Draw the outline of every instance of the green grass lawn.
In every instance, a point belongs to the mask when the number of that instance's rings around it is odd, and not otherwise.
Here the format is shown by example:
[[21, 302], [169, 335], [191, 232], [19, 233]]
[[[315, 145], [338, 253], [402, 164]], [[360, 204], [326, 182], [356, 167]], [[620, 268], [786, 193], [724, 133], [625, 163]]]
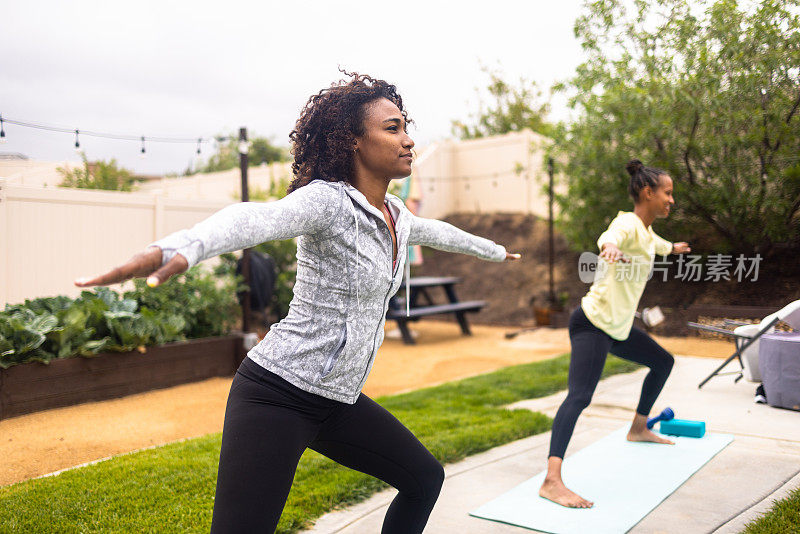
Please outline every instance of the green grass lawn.
[[[58, 476], [27, 481], [0, 489], [0, 532], [209, 532], [221, 435], [213, 434], [119, 457], [90, 466], [65, 472]], [[449, 463], [505, 443], [549, 430], [552, 421], [545, 415], [524, 410], [507, 411], [503, 406], [514, 401], [545, 396], [566, 388], [569, 359], [566, 355], [551, 360], [506, 368], [496, 372], [409, 393], [384, 397], [377, 400], [406, 424], [442, 463]], [[369, 476], [342, 467], [312, 451], [306, 451], [301, 461], [277, 532], [288, 533], [300, 530], [322, 514], [336, 507], [362, 500], [384, 487], [383, 483]], [[603, 375], [634, 371], [637, 365], [609, 356]]]
[[768, 512], [762, 517], [748, 524], [743, 534], [777, 534], [796, 533], [800, 532], [800, 487], [791, 493], [786, 499], [776, 502]]

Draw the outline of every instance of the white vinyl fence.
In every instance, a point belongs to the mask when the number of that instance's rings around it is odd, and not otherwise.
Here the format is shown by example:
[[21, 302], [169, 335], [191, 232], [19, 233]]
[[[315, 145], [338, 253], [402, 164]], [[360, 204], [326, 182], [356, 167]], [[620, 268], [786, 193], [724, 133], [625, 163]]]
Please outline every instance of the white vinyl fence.
[[429, 146], [417, 159], [414, 176], [418, 179], [421, 196], [420, 215], [432, 218], [441, 218], [452, 213], [493, 213], [497, 212], [533, 214], [544, 218], [548, 218], [548, 198], [543, 192], [543, 187], [548, 181], [545, 163], [545, 150], [551, 140], [534, 132], [527, 130], [508, 134], [470, 140], [446, 140]]
[[218, 201], [173, 199], [148, 194], [95, 191], [10, 185], [0, 179], [0, 309], [7, 303], [18, 303], [28, 299], [44, 296], [64, 295], [77, 296], [81, 291], [71, 283], [76, 277], [97, 274], [124, 261], [150, 243], [166, 234], [192, 225], [234, 201], [230, 198]]

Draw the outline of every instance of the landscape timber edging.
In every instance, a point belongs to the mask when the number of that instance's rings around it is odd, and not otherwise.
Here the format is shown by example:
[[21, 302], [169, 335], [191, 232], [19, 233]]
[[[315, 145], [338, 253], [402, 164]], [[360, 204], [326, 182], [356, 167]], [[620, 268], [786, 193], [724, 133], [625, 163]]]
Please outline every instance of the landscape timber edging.
[[90, 357], [76, 357], [53, 360], [47, 364], [36, 362], [24, 363], [0, 370], [0, 420], [37, 411], [94, 401], [105, 400], [201, 380], [217, 376], [232, 376], [245, 355], [241, 335], [235, 334], [148, 347], [145, 352], [105, 353]]

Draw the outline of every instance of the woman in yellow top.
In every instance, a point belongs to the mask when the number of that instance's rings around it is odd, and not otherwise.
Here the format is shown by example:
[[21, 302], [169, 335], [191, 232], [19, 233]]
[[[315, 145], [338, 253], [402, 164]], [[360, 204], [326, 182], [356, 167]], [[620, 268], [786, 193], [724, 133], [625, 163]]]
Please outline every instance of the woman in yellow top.
[[673, 357], [642, 330], [632, 327], [635, 312], [651, 270], [655, 255], [679, 254], [689, 252], [690, 248], [686, 242], [671, 243], [655, 234], [651, 227], [655, 219], [668, 216], [673, 200], [673, 182], [665, 171], [645, 166], [638, 160], [633, 160], [625, 166], [630, 175], [629, 192], [634, 201], [634, 212], [620, 212], [598, 240], [600, 269], [591, 288], [571, 317], [569, 327], [571, 354], [567, 396], [558, 411], [553, 424], [547, 474], [539, 493], [543, 497], [567, 507], [588, 508], [594, 504], [567, 489], [561, 477], [561, 467], [564, 455], [578, 417], [584, 408], [588, 406], [600, 377], [608, 353], [648, 366], [650, 370], [644, 381], [638, 406], [627, 439], [631, 441], [644, 441], [669, 444], [673, 443], [653, 433], [646, 426], [647, 417], [664, 385], [674, 363]]

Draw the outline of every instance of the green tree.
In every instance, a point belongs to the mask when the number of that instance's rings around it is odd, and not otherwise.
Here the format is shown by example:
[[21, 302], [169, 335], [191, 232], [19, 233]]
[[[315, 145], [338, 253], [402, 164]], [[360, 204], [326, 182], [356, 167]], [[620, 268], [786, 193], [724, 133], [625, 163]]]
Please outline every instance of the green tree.
[[217, 172], [235, 168], [239, 165], [238, 140], [232, 135], [227, 137], [227, 140], [219, 143], [217, 152], [211, 155], [205, 165], [200, 167], [196, 172]]
[[[210, 157], [207, 163], [196, 172], [217, 172], [239, 167], [238, 137], [234, 135], [225, 136], [226, 141], [219, 145], [218, 151]], [[269, 138], [255, 137], [249, 140], [248, 165], [253, 166], [280, 161], [288, 161], [289, 154], [286, 148], [273, 145]]]
[[462, 139], [472, 139], [529, 129], [549, 137], [552, 126], [547, 120], [550, 107], [548, 102], [542, 102], [542, 93], [535, 82], [521, 78], [516, 85], [505, 81], [501, 72], [491, 70], [486, 67], [480, 68], [489, 78], [489, 83], [486, 89], [492, 100], [488, 105], [480, 98], [478, 113], [472, 114], [467, 122], [456, 120], [452, 121], [452, 133]]
[[800, 12], [798, 0], [762, 0], [744, 9], [735, 0], [720, 0], [689, 4], [687, 0], [667, 0], [657, 3], [636, 0], [630, 10], [622, 0], [602, 0], [586, 4], [586, 13], [576, 21], [575, 31], [587, 55], [571, 81], [559, 87], [571, 94], [570, 105], [579, 112], [577, 121], [555, 129], [556, 148], [565, 163], [566, 193], [557, 197], [562, 210], [562, 229], [577, 248], [593, 248], [597, 236], [619, 209], [630, 209], [624, 164], [634, 157], [668, 172], [674, 180], [676, 205], [673, 215], [658, 228], [667, 235], [701, 242], [706, 252], [718, 251], [767, 254], [800, 244], [800, 116]]
[[88, 162], [85, 154], [81, 153], [83, 167], [71, 169], [58, 167], [57, 171], [64, 177], [59, 187], [128, 191], [132, 191], [135, 180], [131, 172], [118, 166], [116, 160]]
[[288, 160], [288, 150], [284, 148], [273, 145], [268, 138], [261, 137], [255, 137], [250, 143], [248, 165], [260, 165], [264, 163], [269, 163]]

